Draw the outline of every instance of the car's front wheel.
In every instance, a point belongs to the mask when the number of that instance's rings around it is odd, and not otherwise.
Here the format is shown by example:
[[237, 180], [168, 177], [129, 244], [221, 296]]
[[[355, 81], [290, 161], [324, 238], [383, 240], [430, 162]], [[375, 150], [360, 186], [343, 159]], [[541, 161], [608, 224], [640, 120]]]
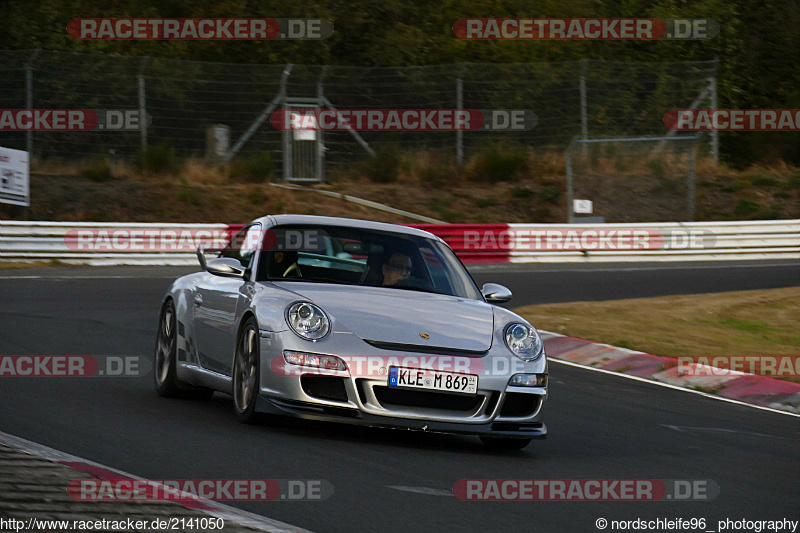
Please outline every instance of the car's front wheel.
[[528, 438], [493, 437], [481, 436], [480, 438], [484, 445], [490, 448], [498, 450], [519, 450], [525, 448], [531, 443], [532, 439]]
[[244, 423], [252, 423], [256, 421], [256, 403], [259, 387], [259, 361], [260, 353], [257, 322], [251, 316], [245, 323], [241, 330], [236, 346], [233, 373], [233, 389], [234, 409], [238, 420]]

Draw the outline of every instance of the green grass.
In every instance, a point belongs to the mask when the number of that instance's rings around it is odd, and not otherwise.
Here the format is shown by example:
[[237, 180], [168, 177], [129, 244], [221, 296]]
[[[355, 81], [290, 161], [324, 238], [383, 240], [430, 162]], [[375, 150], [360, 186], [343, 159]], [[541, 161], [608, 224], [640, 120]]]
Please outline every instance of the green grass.
[[535, 196], [535, 192], [531, 188], [524, 186], [517, 186], [510, 189], [511, 196], [514, 198], [521, 198], [519, 199], [531, 198]]
[[758, 211], [760, 207], [757, 201], [746, 199], [740, 199], [737, 203], [734, 211], [736, 215], [744, 216], [752, 214]]
[[95, 182], [105, 182], [110, 181], [113, 177], [108, 161], [105, 159], [99, 159], [91, 163], [93, 164], [82, 171], [82, 175], [88, 179]]
[[496, 205], [497, 201], [492, 198], [477, 198], [474, 202], [477, 208], [482, 208], [491, 207]]

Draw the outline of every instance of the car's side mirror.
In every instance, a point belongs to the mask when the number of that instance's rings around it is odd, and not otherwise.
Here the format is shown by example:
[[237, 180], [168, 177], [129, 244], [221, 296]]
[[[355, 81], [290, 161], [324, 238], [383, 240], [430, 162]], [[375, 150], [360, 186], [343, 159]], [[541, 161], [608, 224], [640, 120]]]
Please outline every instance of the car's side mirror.
[[510, 301], [512, 297], [511, 291], [505, 286], [493, 283], [488, 283], [483, 285], [481, 292], [485, 299], [489, 303], [504, 303]]
[[203, 261], [205, 270], [212, 274], [223, 277], [244, 278], [246, 268], [236, 259], [228, 257], [210, 259], [208, 262]]

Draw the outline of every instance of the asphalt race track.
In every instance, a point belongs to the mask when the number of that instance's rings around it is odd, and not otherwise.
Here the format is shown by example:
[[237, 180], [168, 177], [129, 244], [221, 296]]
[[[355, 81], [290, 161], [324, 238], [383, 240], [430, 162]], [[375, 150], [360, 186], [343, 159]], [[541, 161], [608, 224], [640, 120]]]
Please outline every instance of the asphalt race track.
[[[732, 404], [632, 380], [552, 363], [550, 397], [546, 409], [550, 436], [518, 452], [488, 452], [476, 438], [401, 432], [287, 420], [252, 427], [235, 422], [230, 397], [218, 393], [207, 403], [157, 398], [150, 374], [136, 378], [5, 378], [0, 381], [0, 430], [146, 478], [159, 479], [241, 478], [324, 479], [335, 487], [332, 499], [317, 502], [230, 503], [239, 508], [315, 531], [510, 531], [593, 532], [597, 518], [610, 520], [706, 518], [708, 527], [694, 531], [717, 531], [717, 520], [800, 520], [800, 419]], [[195, 269], [112, 267], [0, 270], [0, 355], [139, 355], [149, 369], [160, 298], [174, 277]], [[795, 263], [727, 263], [723, 265], [484, 266], [471, 269], [479, 284], [490, 280], [505, 284], [516, 293], [511, 306], [561, 301], [594, 300], [800, 285], [800, 267]], [[719, 486], [719, 495], [711, 501], [605, 502], [466, 502], [448, 494], [459, 479], [521, 479], [676, 479], [711, 480]]]

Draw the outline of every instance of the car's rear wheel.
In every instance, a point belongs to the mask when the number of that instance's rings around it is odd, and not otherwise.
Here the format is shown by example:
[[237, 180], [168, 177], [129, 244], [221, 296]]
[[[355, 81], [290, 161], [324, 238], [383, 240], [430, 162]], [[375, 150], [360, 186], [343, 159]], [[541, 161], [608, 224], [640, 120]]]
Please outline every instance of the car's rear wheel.
[[234, 409], [238, 420], [244, 423], [252, 423], [256, 421], [257, 414], [255, 410], [259, 387], [259, 361], [260, 353], [257, 324], [254, 318], [250, 316], [245, 323], [237, 340], [233, 372], [233, 387]]
[[193, 399], [209, 399], [213, 394], [213, 390], [194, 386], [181, 382], [177, 379], [176, 366], [177, 342], [177, 320], [173, 300], [168, 300], [163, 306], [161, 311], [156, 341], [153, 370], [156, 391], [160, 396], [169, 397], [181, 397]]
[[525, 448], [531, 443], [532, 439], [528, 438], [493, 437], [481, 436], [480, 439], [487, 447], [498, 450], [519, 450]]

